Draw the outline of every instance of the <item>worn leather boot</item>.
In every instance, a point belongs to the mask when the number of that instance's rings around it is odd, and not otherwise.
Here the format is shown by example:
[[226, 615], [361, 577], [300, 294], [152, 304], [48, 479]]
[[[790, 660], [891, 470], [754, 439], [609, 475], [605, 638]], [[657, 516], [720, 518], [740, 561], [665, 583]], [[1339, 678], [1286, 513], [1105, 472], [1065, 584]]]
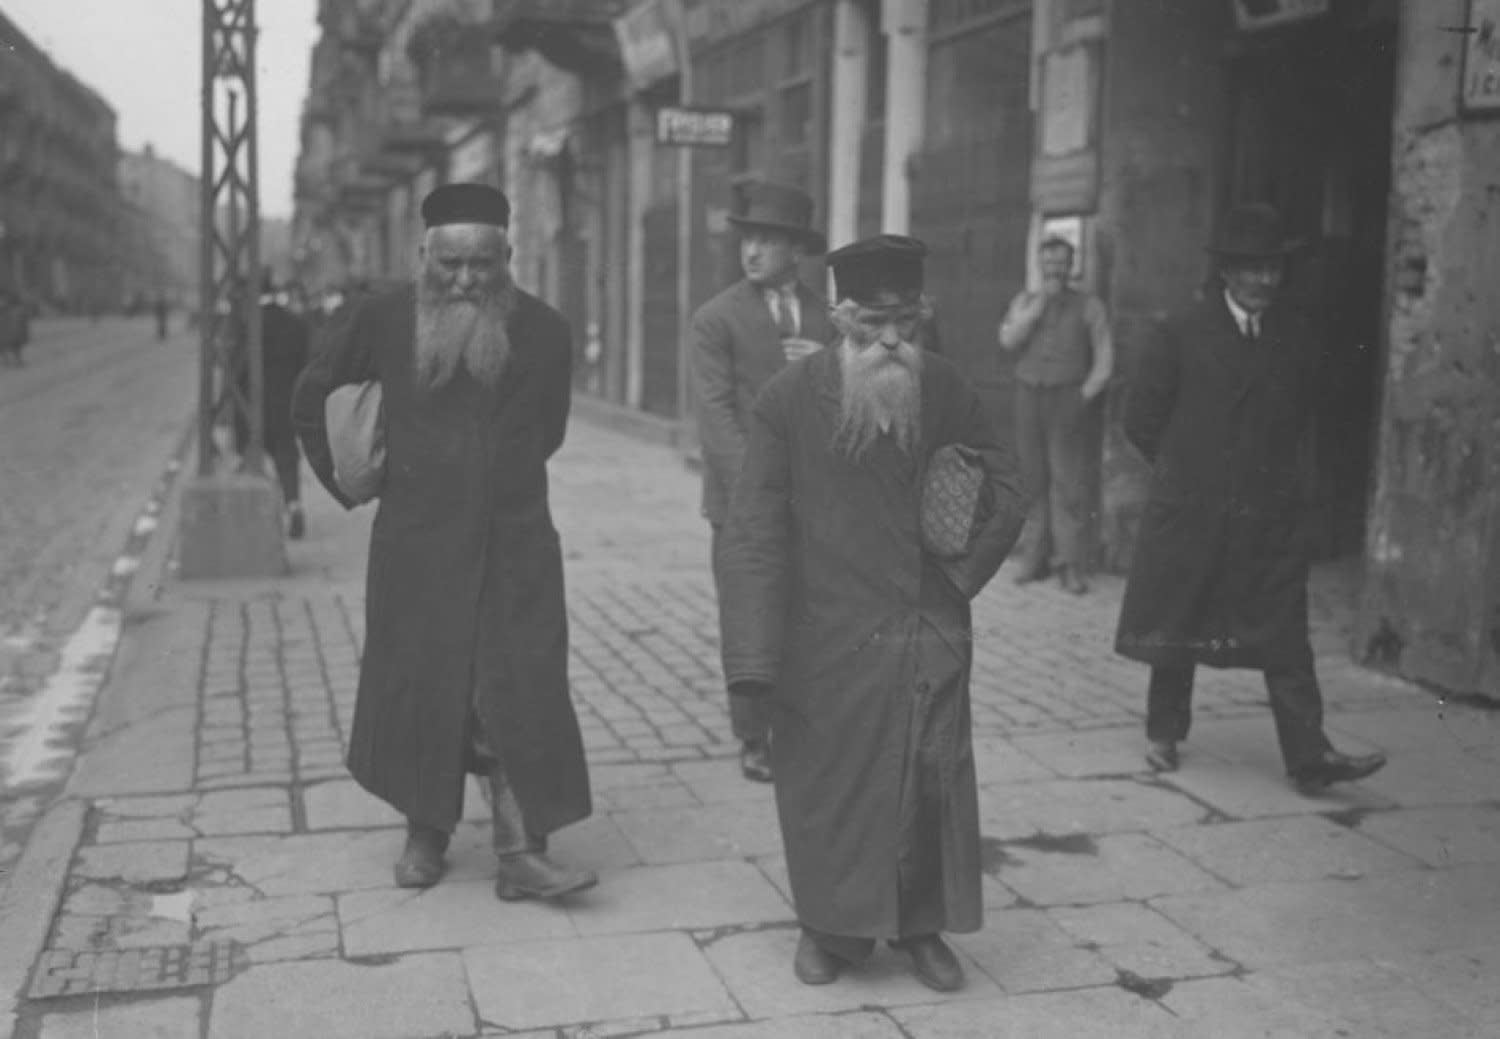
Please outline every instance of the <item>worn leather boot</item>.
[[408, 821], [405, 847], [393, 870], [395, 884], [402, 888], [426, 888], [435, 885], [441, 878], [445, 870], [444, 854], [449, 842], [449, 835], [432, 827]]
[[892, 941], [892, 947], [906, 952], [911, 958], [914, 974], [921, 983], [933, 990], [943, 992], [957, 991], [965, 984], [963, 968], [954, 954], [938, 935], [930, 934]]
[[822, 948], [814, 939], [804, 932], [800, 937], [794, 958], [793, 969], [798, 980], [804, 984], [813, 986], [830, 984], [839, 978], [844, 965], [842, 960]]
[[504, 774], [503, 767], [497, 765], [490, 773], [488, 786], [493, 828], [492, 840], [498, 863], [495, 893], [500, 900], [510, 901], [557, 898], [593, 887], [598, 879], [595, 873], [560, 864], [546, 855], [546, 837], [532, 834], [527, 830], [520, 806]]

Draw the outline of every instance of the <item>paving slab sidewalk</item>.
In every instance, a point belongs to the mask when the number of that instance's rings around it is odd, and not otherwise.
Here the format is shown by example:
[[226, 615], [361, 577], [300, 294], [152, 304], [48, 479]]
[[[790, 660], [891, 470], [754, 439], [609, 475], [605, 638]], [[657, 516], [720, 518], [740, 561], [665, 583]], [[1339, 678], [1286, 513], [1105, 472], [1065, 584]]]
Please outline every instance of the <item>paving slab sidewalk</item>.
[[553, 502], [565, 549], [572, 630], [572, 679], [596, 792], [596, 816], [558, 836], [558, 853], [604, 874], [598, 889], [557, 906], [499, 903], [491, 894], [484, 805], [472, 789], [443, 884], [424, 893], [395, 890], [388, 870], [401, 845], [400, 819], [350, 781], [342, 766], [362, 635], [362, 573], [371, 510], [345, 514], [313, 492], [308, 540], [289, 546], [295, 573], [275, 582], [170, 583], [152, 610], [136, 619], [68, 790], [78, 844], [51, 872], [58, 902], [23, 987], [16, 1036], [358, 1037], [619, 1036], [665, 1032], [715, 1039], [778, 1037], [1493, 1035], [1500, 1029], [1493, 979], [1500, 955], [1500, 715], [1449, 703], [1348, 661], [1348, 568], [1321, 570], [1313, 596], [1330, 727], [1341, 746], [1391, 748], [1395, 762], [1373, 781], [1311, 801], [1286, 788], [1257, 675], [1205, 673], [1183, 771], [1157, 778], [1140, 761], [1144, 673], [1109, 652], [1121, 581], [1106, 577], [1083, 599], [1046, 586], [1015, 589], [1004, 572], [976, 604], [975, 726], [987, 860], [985, 930], [955, 939], [971, 983], [946, 997], [917, 985], [898, 956], [882, 949], [867, 968], [824, 989], [799, 986], [789, 971], [796, 930], [769, 789], [740, 780], [718, 676], [716, 618], [696, 481], [672, 451], [578, 421], [553, 468]]

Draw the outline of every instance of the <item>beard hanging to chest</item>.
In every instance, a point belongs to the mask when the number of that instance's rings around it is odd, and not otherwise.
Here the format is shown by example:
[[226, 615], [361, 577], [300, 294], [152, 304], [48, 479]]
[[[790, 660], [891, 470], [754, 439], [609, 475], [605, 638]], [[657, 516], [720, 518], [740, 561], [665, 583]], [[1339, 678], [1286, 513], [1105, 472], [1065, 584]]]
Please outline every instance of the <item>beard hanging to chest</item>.
[[510, 356], [511, 346], [507, 323], [514, 309], [516, 294], [513, 286], [507, 283], [486, 288], [472, 298], [452, 298], [442, 280], [427, 271], [419, 281], [416, 308], [416, 333], [414, 351], [417, 385], [422, 389], [435, 390], [449, 383], [461, 368], [484, 387], [491, 388], [498, 383]]
[[882, 434], [891, 434], [902, 451], [910, 453], [917, 442], [920, 419], [920, 388], [921, 350], [913, 344], [903, 343], [893, 351], [880, 346], [857, 349], [846, 342], [840, 349], [839, 358], [842, 376], [840, 418], [834, 435], [834, 449], [857, 462]]

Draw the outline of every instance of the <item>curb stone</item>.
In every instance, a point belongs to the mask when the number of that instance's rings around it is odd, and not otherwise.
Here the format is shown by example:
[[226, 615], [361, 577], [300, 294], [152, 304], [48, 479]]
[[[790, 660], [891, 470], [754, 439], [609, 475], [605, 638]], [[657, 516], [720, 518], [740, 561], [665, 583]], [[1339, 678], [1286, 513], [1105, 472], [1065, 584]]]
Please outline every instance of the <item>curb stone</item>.
[[4, 1036], [12, 1036], [16, 1021], [16, 1012], [34, 962], [43, 947], [59, 905], [70, 862], [83, 833], [88, 808], [79, 800], [66, 800], [50, 806], [32, 832], [9, 884], [0, 893], [0, 933], [6, 937], [0, 944], [0, 1027], [5, 1028]]

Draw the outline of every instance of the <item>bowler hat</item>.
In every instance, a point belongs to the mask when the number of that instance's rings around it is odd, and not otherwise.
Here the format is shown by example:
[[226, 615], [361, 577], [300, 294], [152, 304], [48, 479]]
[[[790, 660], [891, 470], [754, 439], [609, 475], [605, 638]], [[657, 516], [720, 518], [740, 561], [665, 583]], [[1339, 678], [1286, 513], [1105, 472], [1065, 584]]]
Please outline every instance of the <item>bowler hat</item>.
[[1262, 203], [1253, 203], [1235, 207], [1225, 214], [1208, 248], [1208, 252], [1227, 257], [1265, 258], [1284, 257], [1298, 250], [1302, 243], [1287, 236], [1280, 213], [1272, 206]]
[[746, 203], [744, 212], [729, 217], [729, 222], [742, 229], [767, 229], [785, 233], [802, 242], [810, 254], [820, 254], [826, 251], [826, 238], [812, 227], [814, 204], [812, 198], [805, 192], [795, 187], [772, 182], [758, 182], [748, 186], [745, 191]]

